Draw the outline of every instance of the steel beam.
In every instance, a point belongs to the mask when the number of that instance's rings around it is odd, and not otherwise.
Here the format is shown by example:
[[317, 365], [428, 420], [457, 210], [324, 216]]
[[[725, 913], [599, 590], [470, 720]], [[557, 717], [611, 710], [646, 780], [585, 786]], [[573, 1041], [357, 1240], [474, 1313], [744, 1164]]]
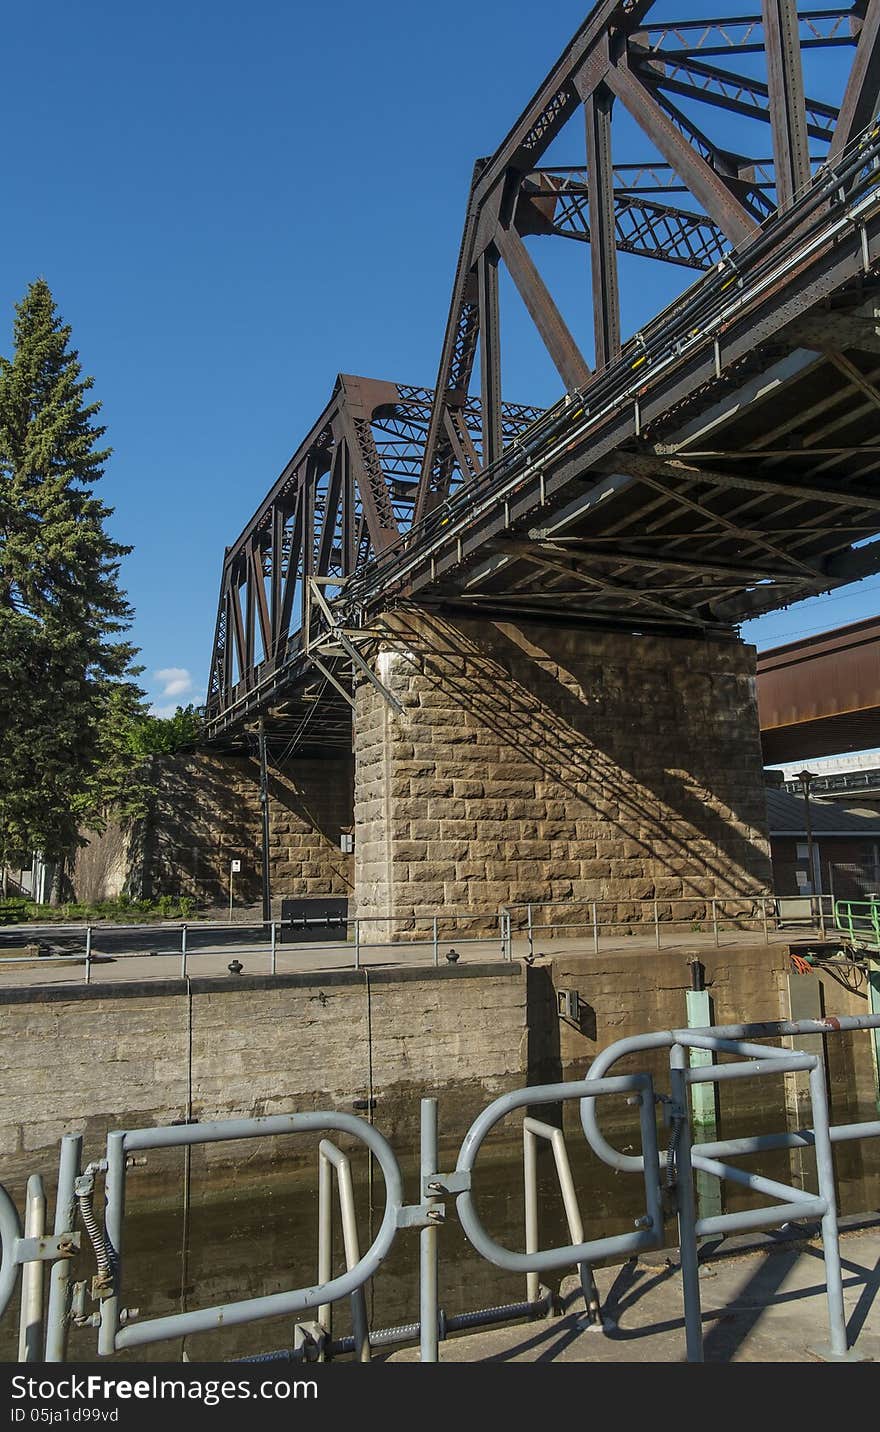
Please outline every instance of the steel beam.
[[880, 107], [880, 7], [875, 0], [865, 0], [854, 9], [860, 10], [863, 16], [856, 54], [846, 88], [828, 154], [829, 163], [840, 157], [857, 136], [871, 122]]
[[[567, 390], [571, 391], [587, 384], [590, 376], [590, 369], [548, 291], [521, 238], [515, 229], [499, 226], [495, 235], [495, 245], [510, 274], [549, 355]], [[497, 396], [492, 388], [491, 405], [497, 404], [500, 416], [500, 385]], [[487, 358], [493, 338], [489, 336], [486, 344]], [[490, 422], [492, 406], [485, 410]], [[484, 255], [481, 265], [492, 261]], [[481, 333], [488, 334], [488, 329], [481, 324]], [[500, 441], [496, 456], [500, 455]], [[492, 300], [497, 306], [497, 297]]]
[[589, 208], [592, 290], [596, 369], [601, 370], [618, 357], [621, 345], [620, 308], [617, 268], [615, 212], [611, 142], [611, 118], [613, 95], [604, 85], [590, 93], [585, 102], [587, 168], [590, 179]]
[[480, 362], [482, 417], [482, 449], [484, 466], [492, 465], [501, 455], [502, 446], [500, 320], [498, 277], [498, 255], [496, 249], [485, 250], [478, 260], [479, 307], [480, 317]]
[[[772, 124], [774, 114], [771, 87], [757, 79], [694, 59], [669, 61], [641, 54], [631, 48], [631, 56], [638, 61], [640, 70], [659, 89], [731, 112]], [[830, 139], [839, 114], [836, 108], [822, 101], [808, 98], [805, 102], [805, 126], [807, 134], [827, 143]]]
[[797, 195], [810, 181], [809, 147], [796, 0], [761, 0], [763, 16], [778, 204], [781, 210], [789, 208]]
[[[803, 480], [799, 477], [789, 480], [777, 476], [776, 472], [765, 474], [752, 461], [750, 473], [712, 469], [695, 462], [688, 463], [671, 459], [656, 459], [650, 456], [620, 454], [615, 467], [628, 466], [636, 476], [678, 478], [693, 482], [705, 483], [725, 490], [736, 489], [761, 493], [774, 497], [788, 497], [801, 501], [880, 512], [880, 496], [843, 487], [837, 484]], [[734, 459], [743, 455], [731, 454]]]
[[607, 84], [621, 100], [635, 121], [649, 134], [659, 150], [680, 176], [692, 193], [733, 244], [742, 243], [753, 234], [756, 226], [752, 217], [701, 155], [692, 147], [661, 106], [641, 77], [632, 70], [623, 55], [608, 71]]

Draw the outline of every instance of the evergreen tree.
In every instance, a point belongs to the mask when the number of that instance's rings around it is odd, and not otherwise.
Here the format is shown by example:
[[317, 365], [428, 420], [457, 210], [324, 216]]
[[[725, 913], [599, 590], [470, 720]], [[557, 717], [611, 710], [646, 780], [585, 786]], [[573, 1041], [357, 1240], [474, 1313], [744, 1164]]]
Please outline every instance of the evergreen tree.
[[[78, 845], [77, 826], [97, 797], [93, 782], [106, 745], [107, 710], [114, 700], [137, 704], [141, 694], [131, 681], [134, 648], [120, 636], [130, 626], [132, 611], [118, 583], [120, 559], [131, 549], [112, 541], [104, 526], [113, 511], [93, 494], [111, 450], [100, 446], [105, 430], [95, 421], [101, 404], [88, 398], [94, 380], [83, 375], [68, 325], [62, 323], [45, 280], [33, 283], [16, 310], [13, 359], [0, 358], [0, 865], [19, 851], [40, 850], [47, 859], [61, 860]], [[125, 697], [110, 694], [120, 685], [129, 688]]]

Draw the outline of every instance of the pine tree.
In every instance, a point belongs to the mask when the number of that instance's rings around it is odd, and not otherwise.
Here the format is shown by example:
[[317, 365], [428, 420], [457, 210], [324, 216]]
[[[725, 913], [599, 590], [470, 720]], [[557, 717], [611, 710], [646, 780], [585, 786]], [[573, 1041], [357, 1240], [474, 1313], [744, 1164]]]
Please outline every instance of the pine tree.
[[133, 615], [118, 581], [120, 560], [131, 549], [112, 541], [104, 526], [113, 511], [93, 494], [111, 450], [100, 445], [106, 429], [95, 422], [101, 404], [88, 398], [94, 379], [83, 376], [76, 350], [70, 346], [71, 330], [59, 317], [48, 284], [42, 278], [33, 283], [16, 310], [13, 359], [0, 358], [0, 865], [16, 853], [37, 849], [48, 859], [61, 860], [78, 845], [78, 826], [89, 803], [102, 750], [102, 726], [108, 710], [108, 687], [125, 685], [134, 704], [142, 693], [132, 684], [134, 648], [121, 637]]

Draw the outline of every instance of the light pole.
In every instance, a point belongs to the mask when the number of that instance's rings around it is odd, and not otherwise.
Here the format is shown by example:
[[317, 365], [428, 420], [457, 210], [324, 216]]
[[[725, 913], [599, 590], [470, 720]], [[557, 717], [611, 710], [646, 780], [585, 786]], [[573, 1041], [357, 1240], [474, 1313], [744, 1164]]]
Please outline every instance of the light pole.
[[271, 921], [270, 847], [270, 822], [267, 756], [267, 743], [264, 722], [261, 717], [258, 729], [258, 743], [260, 774], [260, 795], [262, 838], [262, 914], [264, 924], [268, 925]]

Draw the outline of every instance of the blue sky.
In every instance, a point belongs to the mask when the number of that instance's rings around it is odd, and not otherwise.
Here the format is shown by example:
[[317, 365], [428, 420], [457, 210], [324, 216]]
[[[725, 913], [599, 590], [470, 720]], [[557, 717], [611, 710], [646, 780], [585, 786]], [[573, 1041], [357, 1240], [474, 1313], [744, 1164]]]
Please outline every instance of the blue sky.
[[[137, 614], [133, 635], [146, 669], [142, 679], [160, 709], [203, 697], [224, 544], [233, 540], [326, 400], [337, 371], [429, 384], [434, 381], [473, 159], [495, 148], [586, 12], [586, 4], [565, 0], [537, 9], [521, 0], [448, 1], [441, 7], [382, 0], [370, 7], [347, 0], [326, 7], [299, 3], [162, 0], [141, 8], [100, 0], [47, 0], [42, 5], [11, 5], [4, 16], [3, 181], [5, 220], [0, 236], [0, 347], [7, 351], [13, 305], [36, 275], [46, 276], [96, 386], [114, 453], [101, 494], [114, 508], [113, 535], [135, 546], [122, 575]], [[762, 646], [876, 612], [880, 578], [748, 625], [743, 633]], [[504, 298], [505, 397], [549, 403], [559, 387], [507, 294]], [[586, 251], [576, 244], [533, 250], [576, 335], [590, 348]], [[682, 287], [682, 271], [630, 259], [622, 264], [624, 324], [630, 332]], [[838, 58], [817, 62], [807, 84], [820, 95], [835, 81]], [[622, 125], [618, 160], [652, 157]], [[581, 163], [580, 132], [551, 154], [559, 162]], [[670, 11], [700, 14], [702, 5], [670, 2]]]

